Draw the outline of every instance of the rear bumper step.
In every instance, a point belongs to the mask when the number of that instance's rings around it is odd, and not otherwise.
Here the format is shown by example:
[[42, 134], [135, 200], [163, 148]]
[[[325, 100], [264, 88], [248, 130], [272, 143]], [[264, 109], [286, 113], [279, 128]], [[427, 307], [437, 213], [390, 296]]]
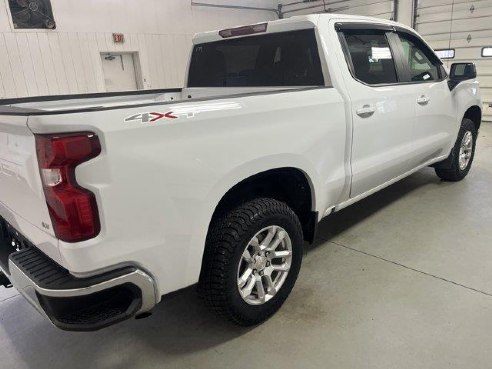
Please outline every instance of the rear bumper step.
[[145, 272], [133, 266], [119, 268], [102, 274], [87, 278], [77, 278], [32, 246], [9, 255], [9, 278], [13, 285], [39, 312], [49, 318], [54, 325], [64, 330], [73, 331], [94, 331], [127, 319], [131, 317], [151, 310], [157, 302], [153, 279]]

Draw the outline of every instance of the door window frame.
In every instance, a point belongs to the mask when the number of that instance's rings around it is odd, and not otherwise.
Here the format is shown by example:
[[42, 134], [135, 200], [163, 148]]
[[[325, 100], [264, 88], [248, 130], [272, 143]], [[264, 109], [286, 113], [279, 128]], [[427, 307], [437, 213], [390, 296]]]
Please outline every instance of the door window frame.
[[[395, 45], [399, 50], [404, 65], [405, 65], [408, 74], [406, 83], [413, 84], [432, 83], [441, 82], [447, 79], [447, 74], [443, 66], [443, 62], [437, 55], [432, 48], [429, 47], [426, 43], [419, 35], [404, 28], [400, 27], [395, 27], [395, 31], [394, 34], [398, 40]], [[403, 47], [402, 42], [400, 38], [400, 34], [404, 34], [409, 36], [418, 42], [413, 44], [417, 47], [428, 57], [430, 62], [437, 67], [438, 79], [434, 80], [412, 81], [411, 78], [411, 69], [408, 61], [405, 56]]]
[[[349, 71], [353, 79], [364, 85], [371, 87], [379, 87], [428, 83], [434, 83], [446, 80], [448, 76], [443, 66], [443, 62], [427, 44], [415, 33], [402, 27], [394, 26], [386, 24], [372, 23], [344, 22], [336, 22], [335, 27]], [[397, 78], [397, 82], [392, 82], [376, 84], [370, 84], [357, 78], [344, 31], [350, 30], [356, 30], [378, 32], [378, 31], [385, 35], [394, 61]], [[423, 47], [426, 55], [430, 54], [433, 64], [437, 65], [439, 77], [437, 80], [423, 81], [411, 81], [411, 70], [407, 59], [405, 56], [404, 51], [399, 34], [407, 34], [416, 39], [417, 39], [419, 48]]]

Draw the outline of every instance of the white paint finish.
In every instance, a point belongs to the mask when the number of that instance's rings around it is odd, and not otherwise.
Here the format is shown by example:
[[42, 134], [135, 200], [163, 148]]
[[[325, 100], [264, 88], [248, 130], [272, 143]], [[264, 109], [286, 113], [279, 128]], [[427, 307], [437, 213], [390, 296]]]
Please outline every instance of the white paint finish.
[[[355, 81], [351, 83], [347, 80], [348, 87], [351, 91], [354, 131], [353, 142], [352, 169], [353, 175], [351, 196], [355, 196], [367, 191], [411, 169], [409, 161], [413, 154], [413, 129], [415, 117], [415, 99], [417, 95], [413, 85], [390, 87], [374, 87], [361, 84]], [[376, 110], [372, 116], [366, 118], [358, 116], [355, 111], [366, 105], [373, 106]]]
[[[351, 198], [360, 195], [412, 169], [409, 160], [413, 153], [413, 129], [414, 125], [417, 93], [415, 85], [389, 86], [370, 86], [353, 79], [341, 48], [337, 47], [334, 51], [337, 55], [341, 71], [350, 99], [353, 130], [352, 155], [351, 159], [352, 171], [352, 179]], [[366, 105], [374, 109], [374, 113], [370, 116], [361, 117], [356, 112]], [[353, 22], [361, 22], [355, 16]], [[349, 23], [353, 20], [340, 20]], [[330, 26], [334, 29], [334, 20]]]
[[[80, 183], [95, 192], [103, 215], [101, 234], [95, 239], [79, 245], [61, 244], [61, 251], [65, 263], [72, 271], [85, 272], [116, 263], [122, 258], [140, 264], [157, 276], [162, 292], [179, 288], [184, 281], [173, 276], [180, 270], [187, 283], [197, 278], [196, 269], [200, 265], [204, 239], [212, 213], [218, 201], [229, 188], [244, 178], [267, 169], [285, 166], [296, 166], [307, 172], [319, 194], [316, 200], [320, 209], [338, 200], [345, 184], [345, 143], [346, 127], [343, 101], [336, 89], [321, 89], [239, 98], [151, 107], [160, 111], [171, 111], [183, 107], [205, 110], [191, 119], [186, 118], [145, 127], [138, 123], [122, 123], [127, 116], [141, 112], [142, 108], [72, 115], [70, 125], [65, 124], [67, 116], [56, 116], [32, 119], [32, 129], [60, 130], [63, 126], [73, 130], [90, 130], [98, 132], [103, 139], [104, 151], [98, 159], [78, 168], [77, 177]], [[134, 191], [143, 183], [147, 183], [144, 196], [135, 196]], [[129, 175], [128, 167], [138, 167], [138, 175]], [[161, 214], [149, 220], [148, 213], [152, 209]], [[239, 104], [240, 109], [227, 109], [227, 103]], [[217, 155], [217, 147], [229, 155]], [[128, 200], [115, 202], [122, 194]], [[130, 232], [131, 227], [139, 227], [139, 232]], [[309, 121], [309, 130], [300, 123]], [[211, 110], [211, 104], [224, 108]], [[133, 215], [124, 219], [130, 208]], [[183, 160], [176, 161], [178, 151]], [[304, 140], [291, 140], [302, 135]], [[93, 173], [106, 173], [97, 178]], [[92, 255], [99, 249], [96, 260]], [[183, 245], [170, 248], [165, 245]]]
[[[38, 233], [47, 233], [51, 238], [54, 236], [43, 192], [37, 163], [34, 136], [27, 126], [27, 117], [0, 116], [0, 187], [2, 191], [0, 202], [0, 211], [2, 217], [13, 220], [17, 224], [21, 224], [23, 229], [18, 231], [25, 231], [26, 238], [39, 240]], [[56, 249], [57, 242], [50, 247], [50, 255], [58, 253]], [[42, 223], [48, 225], [49, 229], [43, 229]], [[35, 232], [31, 227], [38, 228]]]
[[450, 91], [446, 80], [438, 82], [422, 83], [414, 84], [416, 97], [424, 97], [429, 102], [423, 105], [416, 103], [416, 119], [414, 127], [413, 140], [414, 156], [410, 163], [412, 167], [419, 165], [426, 162], [431, 158], [449, 153], [454, 143], [453, 138], [457, 136], [458, 131], [462, 117], [459, 116], [458, 111], [461, 111], [459, 99], [461, 96], [458, 90], [454, 92]]
[[[58, 247], [58, 241], [55, 237], [40, 226], [39, 227], [35, 226], [21, 215], [19, 215], [20, 206], [16, 205], [16, 211], [12, 211], [12, 209], [8, 208], [3, 201], [0, 201], [0, 216], [7, 220], [11, 224], [32, 243], [36, 245], [43, 253], [58, 263], [62, 263]], [[30, 205], [36, 207], [36, 209], [30, 209], [29, 220], [37, 219], [40, 220], [47, 218], [49, 223], [46, 224], [52, 225], [46, 208], [39, 207], [39, 200], [44, 202], [44, 198], [39, 199], [32, 194], [34, 193], [24, 192], [25, 201], [24, 206], [26, 202], [31, 201]]]
[[[103, 2], [99, 0], [51, 0], [57, 26], [57, 30], [13, 30], [11, 23], [7, 0], [0, 0], [0, 45], [5, 44], [4, 53], [0, 57], [0, 66], [10, 64], [12, 77], [0, 77], [0, 97], [16, 97], [55, 94], [66, 94], [105, 91], [100, 53], [109, 51], [130, 52], [139, 52], [144, 88], [182, 87], [193, 34], [200, 31], [276, 19], [273, 12], [191, 7], [190, 1], [178, 0], [146, 0], [142, 1], [124, 0]], [[274, 0], [241, 0], [242, 5], [276, 8]], [[112, 32], [123, 32], [127, 41], [122, 45], [112, 43]], [[206, 0], [218, 4], [225, 4], [229, 1], [215, 0]], [[0, 74], [4, 75], [8, 69], [4, 69]]]

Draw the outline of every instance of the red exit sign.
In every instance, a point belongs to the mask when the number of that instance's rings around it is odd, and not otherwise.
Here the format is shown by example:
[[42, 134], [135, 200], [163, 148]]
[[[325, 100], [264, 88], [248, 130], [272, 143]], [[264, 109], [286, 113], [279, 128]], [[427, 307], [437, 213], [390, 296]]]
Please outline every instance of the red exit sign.
[[114, 43], [124, 43], [125, 40], [124, 35], [125, 34], [119, 33], [113, 33], [113, 39]]

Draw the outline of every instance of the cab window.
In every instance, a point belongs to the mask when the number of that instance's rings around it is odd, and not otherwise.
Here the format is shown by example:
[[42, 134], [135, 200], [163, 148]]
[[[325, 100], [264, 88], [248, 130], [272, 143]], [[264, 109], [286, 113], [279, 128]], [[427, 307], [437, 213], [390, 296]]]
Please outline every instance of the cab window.
[[422, 42], [417, 38], [408, 34], [400, 33], [399, 36], [404, 53], [404, 57], [407, 61], [410, 72], [411, 81], [416, 82], [435, 81], [440, 79], [440, 63], [434, 53]]
[[188, 87], [258, 87], [281, 86], [321, 86], [325, 84], [314, 29], [275, 33], [223, 40], [194, 46], [189, 73]]
[[350, 58], [353, 76], [360, 81], [372, 85], [397, 83], [398, 81], [394, 59], [385, 32], [365, 29], [361, 30], [353, 29], [355, 30], [344, 30], [343, 33]]

